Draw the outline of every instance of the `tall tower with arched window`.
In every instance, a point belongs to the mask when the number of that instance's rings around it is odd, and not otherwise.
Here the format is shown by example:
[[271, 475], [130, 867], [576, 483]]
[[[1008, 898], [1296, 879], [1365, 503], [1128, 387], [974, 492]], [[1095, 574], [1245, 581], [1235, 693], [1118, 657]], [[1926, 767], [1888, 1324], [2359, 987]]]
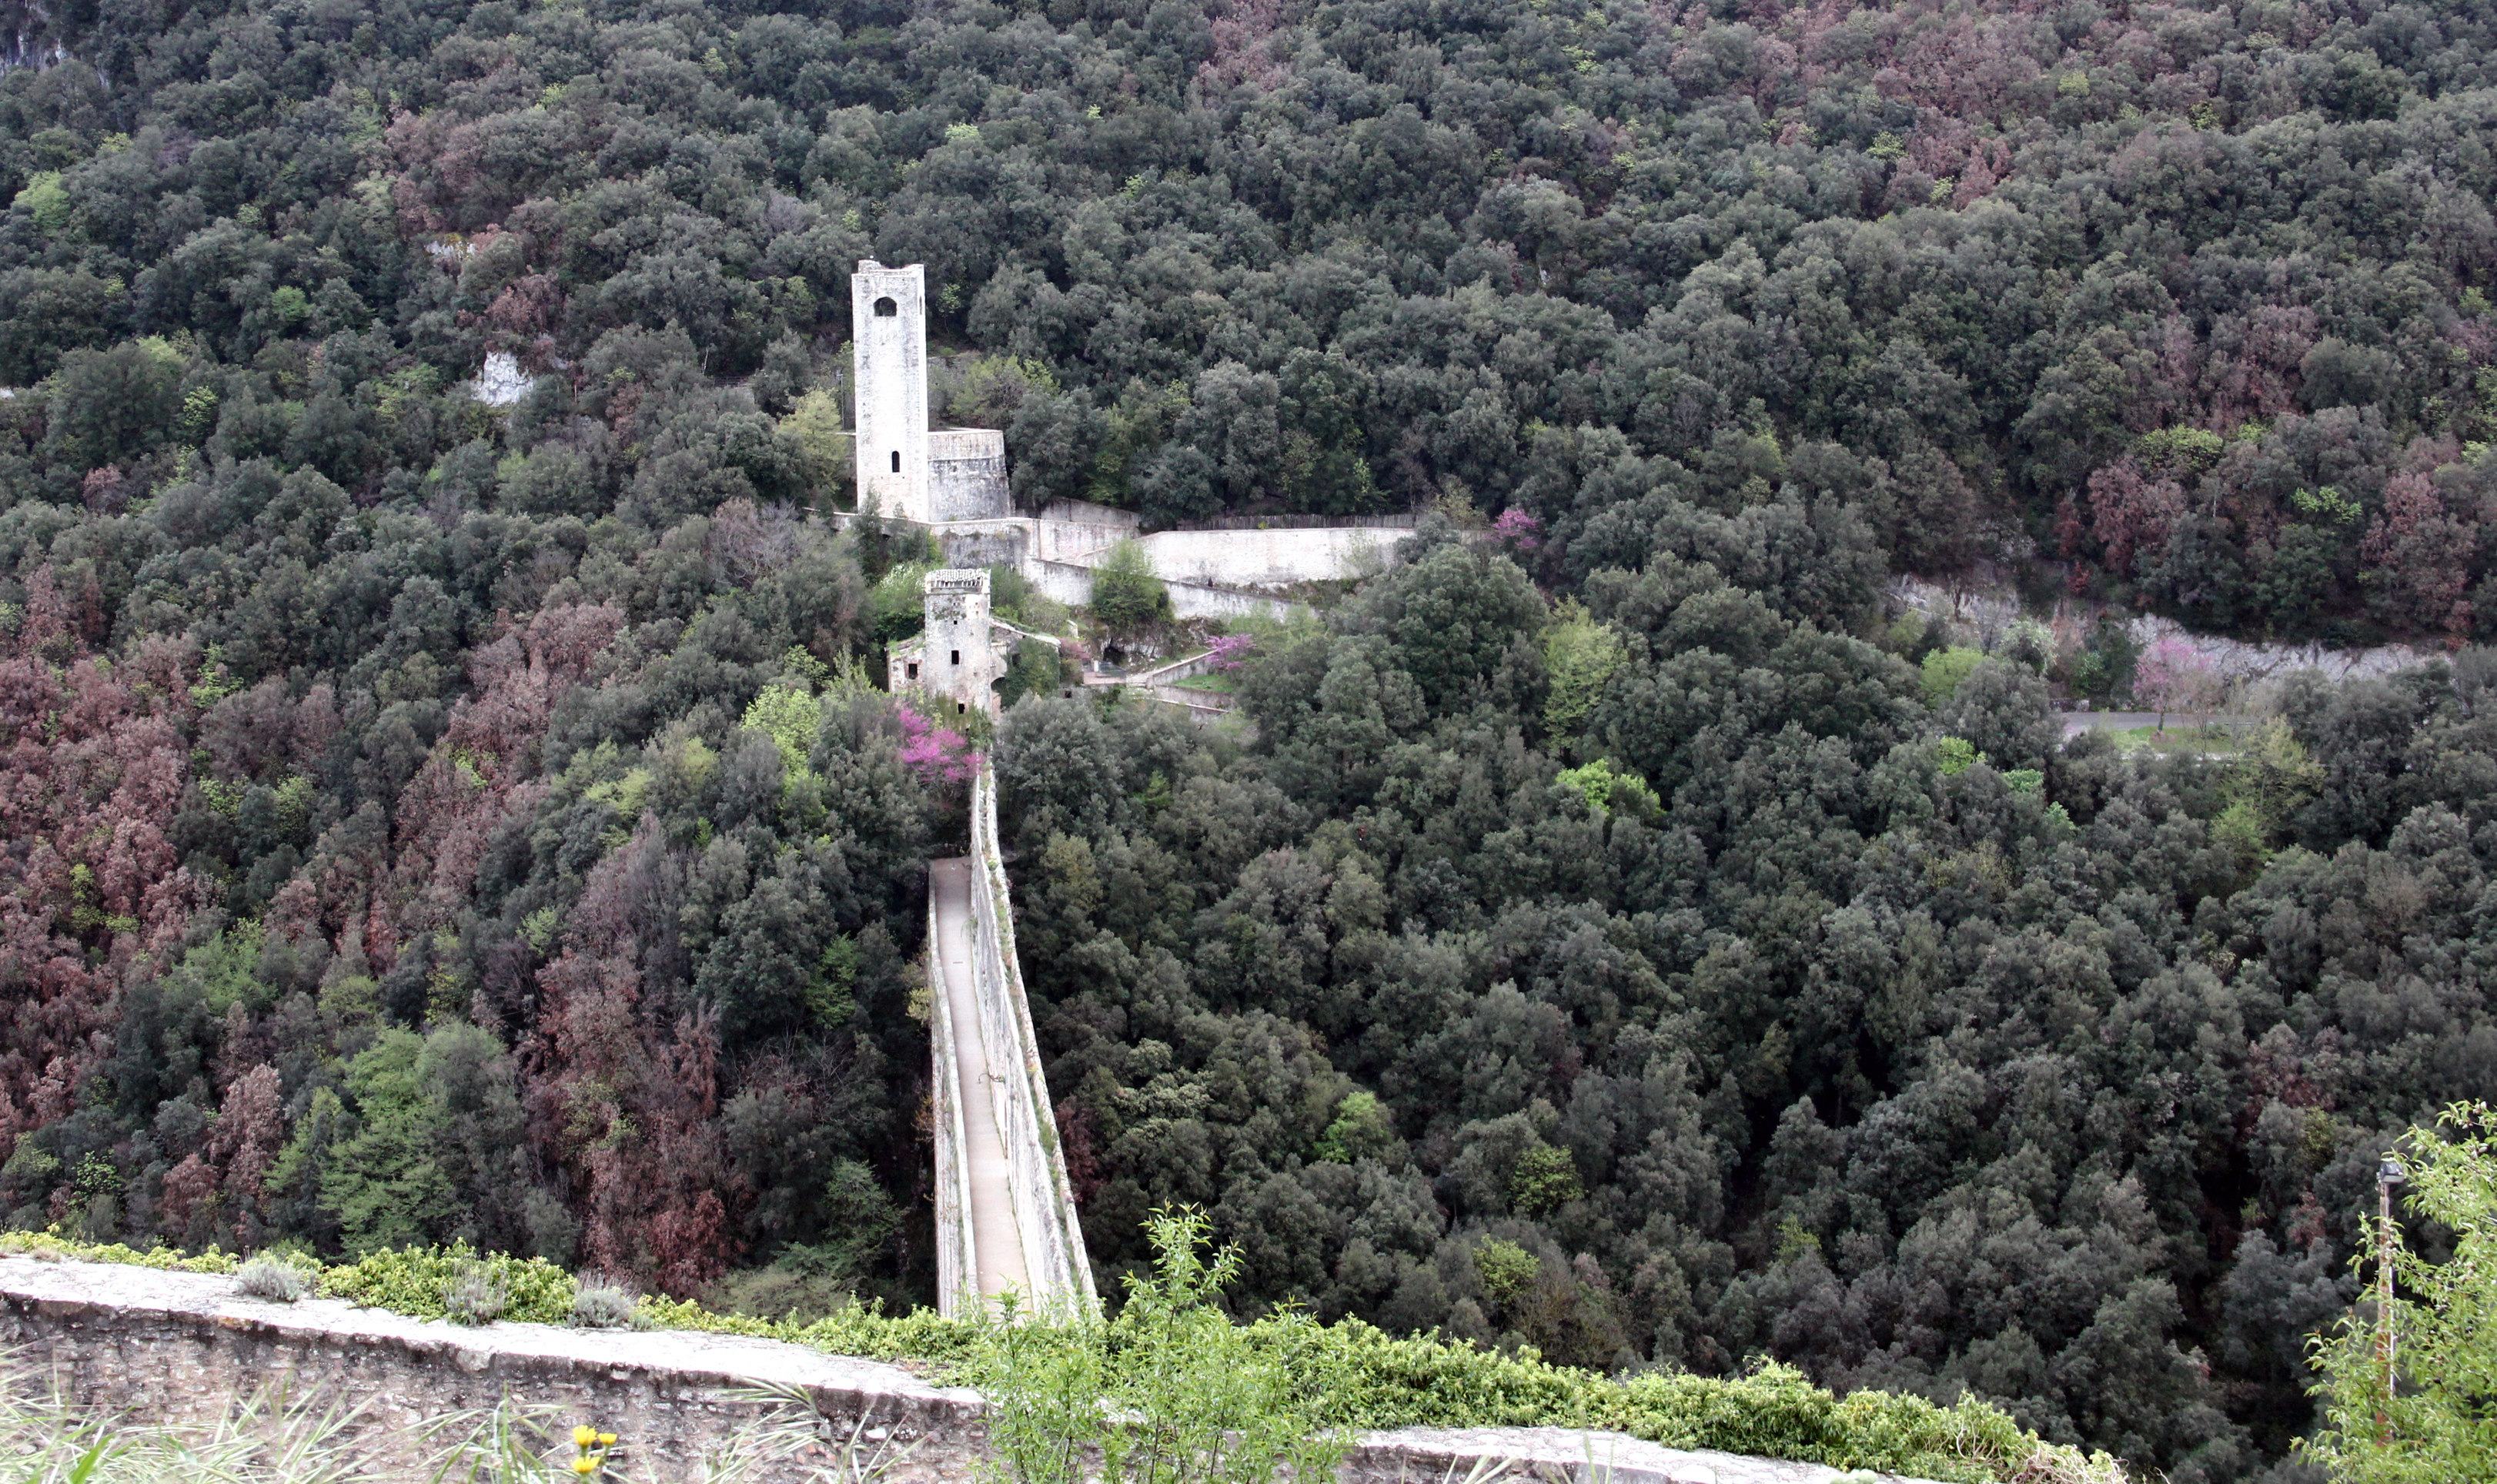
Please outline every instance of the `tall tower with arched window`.
[[930, 428], [923, 265], [888, 268], [874, 260], [865, 260], [853, 276], [853, 319], [855, 420], [854, 445], [859, 509], [873, 507], [884, 516], [925, 523], [933, 519], [930, 491]]

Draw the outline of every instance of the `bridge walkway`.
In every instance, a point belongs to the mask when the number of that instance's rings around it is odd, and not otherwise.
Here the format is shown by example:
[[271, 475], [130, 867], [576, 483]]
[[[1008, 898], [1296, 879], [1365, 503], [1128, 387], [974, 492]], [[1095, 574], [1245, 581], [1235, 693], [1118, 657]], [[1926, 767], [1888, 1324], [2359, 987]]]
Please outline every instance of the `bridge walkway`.
[[931, 861], [932, 991], [944, 995], [952, 1029], [953, 1066], [936, 1068], [937, 1075], [953, 1077], [961, 1115], [975, 1283], [980, 1296], [990, 1299], [1010, 1288], [1027, 1296], [1033, 1292], [1010, 1189], [1012, 1168], [996, 1105], [1009, 1070], [993, 1056], [983, 1032], [972, 960], [976, 925], [971, 901], [972, 863], [966, 856]]

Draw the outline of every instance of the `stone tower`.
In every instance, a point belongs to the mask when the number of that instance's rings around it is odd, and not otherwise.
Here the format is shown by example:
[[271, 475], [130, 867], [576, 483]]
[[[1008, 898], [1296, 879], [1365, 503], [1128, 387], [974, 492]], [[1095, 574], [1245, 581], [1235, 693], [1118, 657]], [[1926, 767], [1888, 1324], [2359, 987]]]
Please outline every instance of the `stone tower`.
[[923, 582], [924, 620], [917, 684], [941, 703], [950, 702], [953, 715], [974, 710], [994, 713], [997, 700], [993, 684], [1004, 675], [1004, 663], [995, 645], [992, 626], [991, 576], [985, 569], [941, 569], [929, 573]]
[[[929, 418], [923, 266], [889, 268], [866, 259], [853, 275], [853, 317], [855, 413], [854, 442], [859, 508], [866, 511], [871, 501], [882, 516], [925, 523], [931, 521]], [[986, 624], [986, 602], [982, 601], [982, 624]]]

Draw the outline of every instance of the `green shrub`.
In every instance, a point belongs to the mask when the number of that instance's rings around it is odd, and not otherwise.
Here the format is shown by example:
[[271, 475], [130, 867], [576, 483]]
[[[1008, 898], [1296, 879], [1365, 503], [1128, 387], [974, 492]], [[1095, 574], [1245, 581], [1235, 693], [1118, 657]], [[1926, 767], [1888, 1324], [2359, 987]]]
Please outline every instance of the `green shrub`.
[[1867, 1391], [1838, 1399], [1790, 1368], [1773, 1364], [1735, 1380], [1650, 1373], [1619, 1379], [1547, 1364], [1530, 1347], [1509, 1355], [1424, 1338], [1399, 1340], [1355, 1319], [1326, 1326], [1269, 1319], [1249, 1328], [1254, 1341], [1282, 1360], [1299, 1393], [1317, 1399], [1317, 1421], [1344, 1428], [1569, 1426], [1617, 1431], [1673, 1447], [1723, 1451], [1954, 1481], [2117, 1481], [2124, 1476], [2112, 1459], [2045, 1443], [1990, 1405], [1967, 1398], [1948, 1409], [1916, 1397]]
[[1582, 794], [1591, 812], [1600, 819], [1616, 809], [1651, 818], [1662, 811], [1663, 804], [1651, 785], [1635, 772], [1618, 767], [1608, 758], [1600, 758], [1577, 768], [1565, 770], [1556, 774], [1555, 783]]
[[480, 1272], [502, 1283], [508, 1298], [502, 1317], [518, 1321], [557, 1324], [569, 1321], [575, 1285], [571, 1276], [538, 1258], [521, 1259], [498, 1253], [480, 1257], [462, 1246], [450, 1248], [406, 1248], [370, 1254], [355, 1262], [329, 1268], [321, 1277], [323, 1294], [422, 1319], [449, 1318], [446, 1301], [454, 1282], [467, 1270]]
[[240, 1265], [239, 1260], [213, 1247], [201, 1254], [187, 1255], [172, 1247], [160, 1247], [142, 1250], [119, 1243], [95, 1245], [65, 1238], [55, 1231], [0, 1233], [0, 1254], [25, 1255], [141, 1267], [160, 1271], [176, 1271], [221, 1275], [235, 1273]]
[[578, 1328], [606, 1329], [649, 1328], [652, 1323], [638, 1312], [639, 1295], [609, 1279], [587, 1279], [578, 1284], [570, 1305], [569, 1323]]
[[1093, 571], [1090, 603], [1096, 616], [1114, 632], [1130, 632], [1170, 616], [1172, 610], [1167, 588], [1154, 573], [1151, 560], [1142, 545], [1131, 539], [1120, 542]]
[[1935, 744], [1938, 771], [1944, 777], [1954, 777], [1966, 773], [1974, 766], [1987, 761], [1985, 754], [1975, 748], [1974, 744], [1962, 738], [1945, 736], [1938, 740]]
[[924, 597], [921, 584], [932, 565], [925, 562], [906, 562], [888, 570], [869, 592], [870, 624], [875, 637], [890, 645], [919, 633], [924, 624]]
[[1985, 657], [1981, 650], [1965, 647], [1953, 647], [1928, 653], [1921, 662], [1919, 679], [1922, 697], [1929, 707], [1938, 709], [1952, 698], [1958, 687]]
[[1584, 1196], [1584, 1189], [1572, 1157], [1566, 1150], [1542, 1145], [1525, 1152], [1517, 1160], [1508, 1185], [1511, 1208], [1525, 1215], [1539, 1216]]
[[306, 1295], [310, 1288], [302, 1274], [292, 1264], [274, 1255], [262, 1254], [245, 1263], [236, 1276], [237, 1291], [244, 1297], [274, 1303], [296, 1303]]
[[473, 1263], [463, 1266], [447, 1286], [444, 1295], [445, 1316], [452, 1322], [464, 1325], [483, 1325], [494, 1322], [509, 1308], [510, 1294], [508, 1282], [489, 1265]]
[[[1230, 1320], [1217, 1304], [1242, 1261], [1236, 1247], [1202, 1255], [1210, 1222], [1193, 1209], [1163, 1209], [1148, 1222], [1156, 1258], [1150, 1273], [1128, 1276], [1126, 1302], [1107, 1323], [1087, 1313], [1025, 1323], [1010, 1308], [989, 1331], [966, 1371], [990, 1399], [990, 1439], [1018, 1484], [1080, 1484], [1084, 1481], [1254, 1484], [1285, 1474], [1298, 1479], [1331, 1478], [1349, 1439], [1313, 1417], [1313, 1396], [1300, 1387], [1274, 1351]], [[1306, 1316], [1286, 1315], [1266, 1322], [1309, 1326]]]
[[1334, 1118], [1316, 1143], [1315, 1152], [1320, 1160], [1347, 1165], [1365, 1157], [1378, 1157], [1394, 1148], [1398, 1141], [1391, 1115], [1373, 1092], [1356, 1089], [1339, 1101]]
[[1515, 1243], [1495, 1238], [1482, 1242], [1473, 1251], [1476, 1274], [1486, 1295], [1497, 1305], [1505, 1306], [1536, 1279], [1541, 1266], [1533, 1254]]

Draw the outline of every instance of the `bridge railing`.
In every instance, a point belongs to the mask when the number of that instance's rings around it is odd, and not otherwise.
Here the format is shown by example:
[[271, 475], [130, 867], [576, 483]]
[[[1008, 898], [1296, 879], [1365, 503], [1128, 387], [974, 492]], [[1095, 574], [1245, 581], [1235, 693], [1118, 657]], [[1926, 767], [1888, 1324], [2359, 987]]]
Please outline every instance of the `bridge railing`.
[[995, 777], [984, 759], [974, 778], [971, 805], [971, 895], [974, 923], [973, 976], [983, 1037], [1002, 1077], [995, 1095], [998, 1121], [1010, 1167], [1009, 1184], [1024, 1247], [1024, 1266], [1033, 1287], [1026, 1300], [1043, 1309], [1077, 1301], [1090, 1307], [1098, 1301], [1059, 1139], [1016, 949], [1011, 901], [998, 835]]

